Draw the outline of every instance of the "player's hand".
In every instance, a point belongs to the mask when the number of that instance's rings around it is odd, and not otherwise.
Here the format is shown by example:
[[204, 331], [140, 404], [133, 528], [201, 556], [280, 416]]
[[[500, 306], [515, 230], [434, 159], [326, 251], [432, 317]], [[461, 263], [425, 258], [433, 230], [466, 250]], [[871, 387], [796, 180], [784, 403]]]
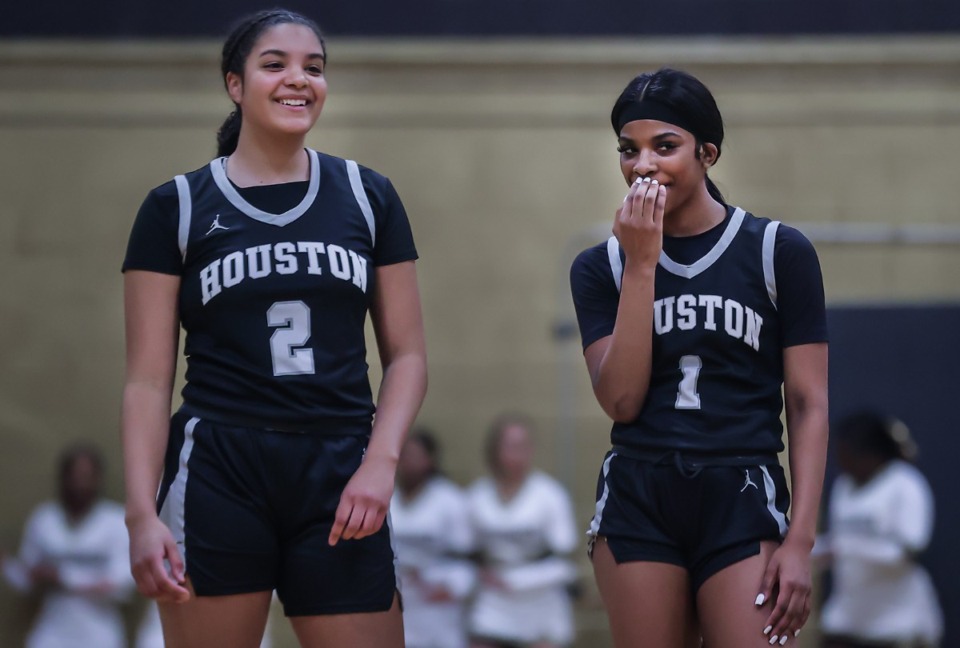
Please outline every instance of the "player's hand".
[[[141, 594], [165, 602], [186, 602], [190, 597], [190, 592], [186, 587], [184, 562], [170, 531], [157, 516], [148, 516], [135, 522], [129, 522], [131, 571]], [[170, 571], [165, 567], [164, 560], [170, 564]]]
[[[796, 543], [791, 543], [788, 537], [780, 547], [776, 549], [772, 555], [762, 580], [760, 593], [765, 601], [772, 603], [773, 607], [765, 623], [763, 630], [773, 643], [785, 644], [786, 640], [795, 636], [806, 622], [811, 611], [811, 560], [809, 548]], [[771, 600], [776, 591], [776, 600]]]
[[339, 540], [361, 539], [377, 532], [381, 527], [386, 517], [394, 487], [396, 468], [396, 462], [386, 458], [374, 456], [367, 454], [357, 470], [348, 482], [341, 495], [335, 518], [328, 541], [331, 546], [336, 545]]
[[613, 232], [623, 249], [628, 261], [634, 261], [645, 267], [655, 267], [659, 259], [662, 248], [663, 218], [666, 200], [666, 188], [655, 181], [647, 179], [639, 179], [631, 185], [621, 207], [617, 210], [613, 228]]
[[33, 566], [29, 571], [29, 577], [31, 582], [35, 587], [43, 589], [56, 589], [62, 587], [59, 571], [55, 565], [44, 563]]

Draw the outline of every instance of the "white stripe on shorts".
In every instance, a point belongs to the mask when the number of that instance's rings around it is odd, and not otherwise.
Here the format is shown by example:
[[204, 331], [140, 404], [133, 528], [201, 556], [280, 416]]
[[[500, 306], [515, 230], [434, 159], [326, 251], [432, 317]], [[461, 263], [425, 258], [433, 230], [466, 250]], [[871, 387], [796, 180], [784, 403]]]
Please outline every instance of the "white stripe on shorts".
[[587, 535], [592, 537], [596, 537], [599, 531], [604, 509], [609, 493], [609, 488], [607, 482], [607, 478], [612, 460], [617, 454], [612, 452], [604, 462], [602, 467], [602, 471], [604, 482], [604, 488], [602, 493], [596, 504], [595, 514], [590, 524]]
[[194, 416], [186, 423], [184, 442], [180, 452], [178, 471], [170, 487], [160, 511], [160, 518], [170, 530], [185, 562], [186, 560], [185, 541], [185, 495], [189, 471], [188, 464], [194, 443], [193, 431], [200, 419]]
[[778, 525], [781, 538], [785, 537], [788, 530], [788, 526], [785, 515], [776, 508], [776, 488], [775, 483], [766, 467], [761, 465], [759, 467], [763, 474], [764, 480], [764, 487], [767, 498], [767, 507], [770, 513]]

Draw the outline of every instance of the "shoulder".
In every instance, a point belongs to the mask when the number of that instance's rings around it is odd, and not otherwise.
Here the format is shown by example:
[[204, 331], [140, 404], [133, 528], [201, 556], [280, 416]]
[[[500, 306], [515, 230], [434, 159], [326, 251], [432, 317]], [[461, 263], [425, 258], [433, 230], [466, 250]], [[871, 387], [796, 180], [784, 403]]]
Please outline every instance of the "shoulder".
[[[608, 241], [604, 241], [579, 253], [572, 263], [570, 272], [572, 284], [576, 287], [589, 283], [601, 282], [605, 283], [609, 282], [611, 288], [615, 288], [610, 257], [610, 249]], [[619, 256], [619, 248], [617, 244], [616, 252]]]
[[899, 460], [894, 460], [890, 464], [887, 470], [889, 480], [895, 484], [894, 488], [898, 489], [907, 489], [920, 490], [925, 492], [929, 491], [929, 486], [927, 480], [917, 467], [907, 461]]
[[474, 481], [467, 489], [467, 496], [472, 501], [477, 501], [489, 497], [493, 492], [495, 488], [493, 481], [490, 477], [484, 476]]
[[444, 502], [454, 504], [462, 504], [465, 498], [465, 493], [457, 484], [445, 477], [437, 476], [432, 479], [430, 483], [430, 487], [436, 497]]
[[558, 480], [547, 474], [539, 470], [534, 470], [529, 477], [531, 486], [536, 489], [553, 497], [566, 498], [567, 495], [564, 486]]
[[777, 231], [776, 242], [777, 252], [783, 251], [790, 253], [811, 254], [816, 255], [814, 247], [811, 241], [799, 230], [792, 226], [781, 223]]
[[123, 505], [117, 502], [110, 500], [102, 500], [97, 503], [96, 508], [97, 513], [102, 516], [117, 519], [123, 521], [125, 514], [125, 510]]
[[40, 504], [33, 509], [28, 518], [28, 525], [33, 526], [48, 526], [57, 521], [63, 517], [62, 509], [59, 503], [51, 500]]

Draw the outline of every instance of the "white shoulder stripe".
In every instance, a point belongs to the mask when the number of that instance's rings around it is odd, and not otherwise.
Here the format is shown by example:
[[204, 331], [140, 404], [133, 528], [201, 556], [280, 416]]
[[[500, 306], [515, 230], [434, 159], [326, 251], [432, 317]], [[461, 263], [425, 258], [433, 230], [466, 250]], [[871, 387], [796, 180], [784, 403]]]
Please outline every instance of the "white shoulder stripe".
[[618, 240], [615, 236], [611, 236], [607, 242], [607, 250], [610, 267], [618, 293], [621, 292], [621, 288], [623, 271], [623, 265], [620, 256], [620, 248]]
[[177, 175], [175, 179], [179, 200], [179, 212], [178, 243], [181, 254], [182, 260], [186, 260], [187, 247], [191, 223], [192, 213], [192, 203], [189, 184], [184, 175]]
[[778, 221], [771, 221], [766, 227], [764, 231], [762, 246], [762, 264], [765, 282], [769, 298], [776, 309], [777, 306], [777, 291], [774, 260], [774, 255], [776, 235], [780, 222]]
[[365, 191], [363, 187], [359, 168], [357, 163], [352, 160], [345, 160], [347, 170], [350, 182], [354, 195], [366, 221], [371, 234], [372, 242], [375, 246], [376, 240], [376, 228], [372, 209]]

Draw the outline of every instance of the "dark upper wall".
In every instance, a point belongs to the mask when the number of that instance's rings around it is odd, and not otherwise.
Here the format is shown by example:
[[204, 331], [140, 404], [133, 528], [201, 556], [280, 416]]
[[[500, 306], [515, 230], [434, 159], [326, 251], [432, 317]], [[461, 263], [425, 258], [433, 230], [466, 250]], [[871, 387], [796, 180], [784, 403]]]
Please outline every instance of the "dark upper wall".
[[955, 0], [668, 0], [653, 2], [638, 0], [415, 0], [409, 3], [392, 0], [342, 0], [335, 2], [292, 0], [277, 2], [246, 0], [152, 0], [133, 2], [126, 0], [98, 0], [94, 3], [62, 1], [54, 12], [42, 2], [9, 2], [0, 21], [0, 36], [33, 37], [199, 37], [221, 35], [232, 21], [244, 13], [277, 4], [317, 17], [328, 34], [359, 36], [599, 36], [728, 34], [876, 34], [960, 32], [960, 4]]

